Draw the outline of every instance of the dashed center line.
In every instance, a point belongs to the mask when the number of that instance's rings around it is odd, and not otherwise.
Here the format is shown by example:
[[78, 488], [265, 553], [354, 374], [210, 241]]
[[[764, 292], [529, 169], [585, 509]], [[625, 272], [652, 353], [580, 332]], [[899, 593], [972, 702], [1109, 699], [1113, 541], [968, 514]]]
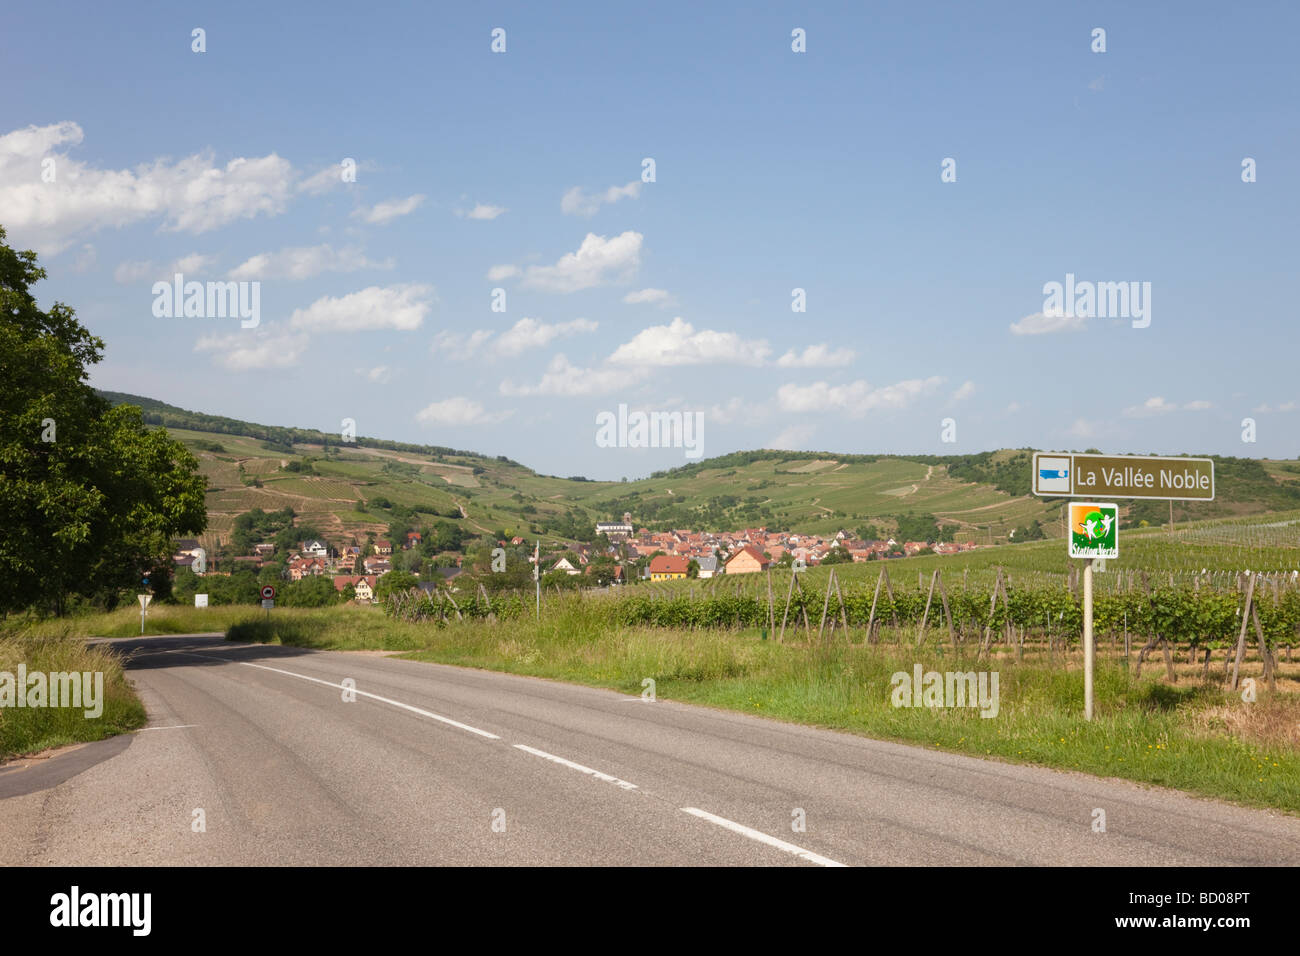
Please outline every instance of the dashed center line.
[[682, 811], [715, 824], [759, 842], [818, 865], [826, 867], [845, 867], [846, 865], [838, 862], [744, 825], [694, 807], [685, 807]]
[[328, 686], [391, 705], [447, 724], [488, 739], [499, 740], [499, 736], [424, 709], [339, 683], [335, 683], [321, 679], [281, 669], [239, 660], [241, 666], [248, 666], [290, 676]]
[[612, 783], [626, 790], [637, 790], [637, 785], [566, 759], [526, 745], [516, 744], [515, 748], [553, 762], [592, 776], [603, 781]]

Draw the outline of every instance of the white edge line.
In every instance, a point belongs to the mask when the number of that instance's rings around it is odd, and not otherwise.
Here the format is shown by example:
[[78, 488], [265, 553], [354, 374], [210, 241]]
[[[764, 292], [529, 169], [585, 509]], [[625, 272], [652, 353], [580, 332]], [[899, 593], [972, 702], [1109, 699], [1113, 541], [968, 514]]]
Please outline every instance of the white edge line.
[[637, 790], [637, 785], [566, 759], [522, 744], [515, 744], [515, 748], [592, 776], [603, 781], [612, 783], [626, 790]]
[[685, 807], [682, 811], [710, 822], [764, 844], [791, 854], [812, 863], [826, 867], [842, 867], [846, 865], [769, 835], [765, 833], [697, 808]]
[[262, 669], [313, 682], [337, 689], [343, 690], [397, 707], [447, 724], [488, 739], [499, 740], [499, 736], [420, 708], [341, 684], [285, 670], [249, 662], [239, 661], [241, 665]]
[[150, 727], [141, 728], [135, 732], [138, 732], [169, 729], [183, 729], [196, 727], [200, 725], [170, 725], [166, 726]]

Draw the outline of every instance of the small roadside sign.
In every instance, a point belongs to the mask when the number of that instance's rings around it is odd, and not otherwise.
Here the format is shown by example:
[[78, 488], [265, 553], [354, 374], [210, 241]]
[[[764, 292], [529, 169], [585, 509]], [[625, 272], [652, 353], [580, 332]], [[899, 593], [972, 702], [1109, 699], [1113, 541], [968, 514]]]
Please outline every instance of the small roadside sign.
[[268, 585], [261, 588], [261, 597], [265, 600], [270, 600], [274, 598], [276, 594], [276, 589], [272, 586]]
[[1031, 489], [1034, 495], [1048, 497], [1106, 497], [1193, 501], [1215, 500], [1213, 459], [1151, 456], [1111, 456], [1087, 454], [1034, 453]]
[[1088, 503], [1070, 502], [1068, 506], [1069, 520], [1069, 558], [1090, 558], [1113, 559], [1118, 558], [1118, 505], [1111, 503]]
[[152, 599], [152, 594], [140, 594], [137, 595], [142, 611], [148, 606]]
[[208, 594], [195, 594], [194, 599], [194, 606], [197, 608], [204, 608], [208, 607]]
[[275, 603], [273, 599], [262, 599], [261, 604], [262, 608], [268, 610], [273, 608]]

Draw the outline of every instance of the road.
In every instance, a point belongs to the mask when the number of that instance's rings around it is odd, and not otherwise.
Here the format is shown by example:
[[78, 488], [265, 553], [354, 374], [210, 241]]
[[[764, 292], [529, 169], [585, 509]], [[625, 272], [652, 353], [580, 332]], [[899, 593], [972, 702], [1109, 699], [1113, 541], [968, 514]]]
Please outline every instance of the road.
[[[1008, 865], [1025, 864], [1212, 865], [1300, 865], [1300, 820], [1111, 780], [969, 758], [716, 710], [515, 676], [413, 662], [376, 655], [229, 643], [216, 636], [190, 635], [115, 641], [151, 715], [146, 729], [56, 756], [0, 768], [0, 865], [264, 864], [487, 865]], [[1106, 811], [1106, 833], [1092, 831], [1094, 807]]]

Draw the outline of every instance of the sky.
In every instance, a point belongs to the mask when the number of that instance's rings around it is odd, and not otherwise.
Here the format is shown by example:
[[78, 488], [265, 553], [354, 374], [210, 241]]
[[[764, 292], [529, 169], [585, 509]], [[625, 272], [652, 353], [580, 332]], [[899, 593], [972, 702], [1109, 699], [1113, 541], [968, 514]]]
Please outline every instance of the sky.
[[[382, 437], [505, 455], [547, 474], [630, 479], [731, 451], [770, 448], [857, 453], [967, 454], [1000, 447], [1135, 453], [1300, 457], [1296, 222], [1300, 219], [1299, 7], [1288, 3], [1058, 3], [648, 4], [56, 3], [11, 5], [0, 38], [0, 219], [12, 247], [36, 249], [50, 276], [34, 289], [43, 308], [62, 300], [107, 346], [91, 384], [249, 421]], [[683, 415], [696, 429], [664, 435], [668, 447], [637, 447], [637, 432], [598, 428], [620, 411]], [[209, 310], [208, 283], [244, 282], [246, 318]], [[179, 274], [200, 286], [193, 316], [156, 290]], [[1089, 304], [1086, 283], [1118, 284]]]

